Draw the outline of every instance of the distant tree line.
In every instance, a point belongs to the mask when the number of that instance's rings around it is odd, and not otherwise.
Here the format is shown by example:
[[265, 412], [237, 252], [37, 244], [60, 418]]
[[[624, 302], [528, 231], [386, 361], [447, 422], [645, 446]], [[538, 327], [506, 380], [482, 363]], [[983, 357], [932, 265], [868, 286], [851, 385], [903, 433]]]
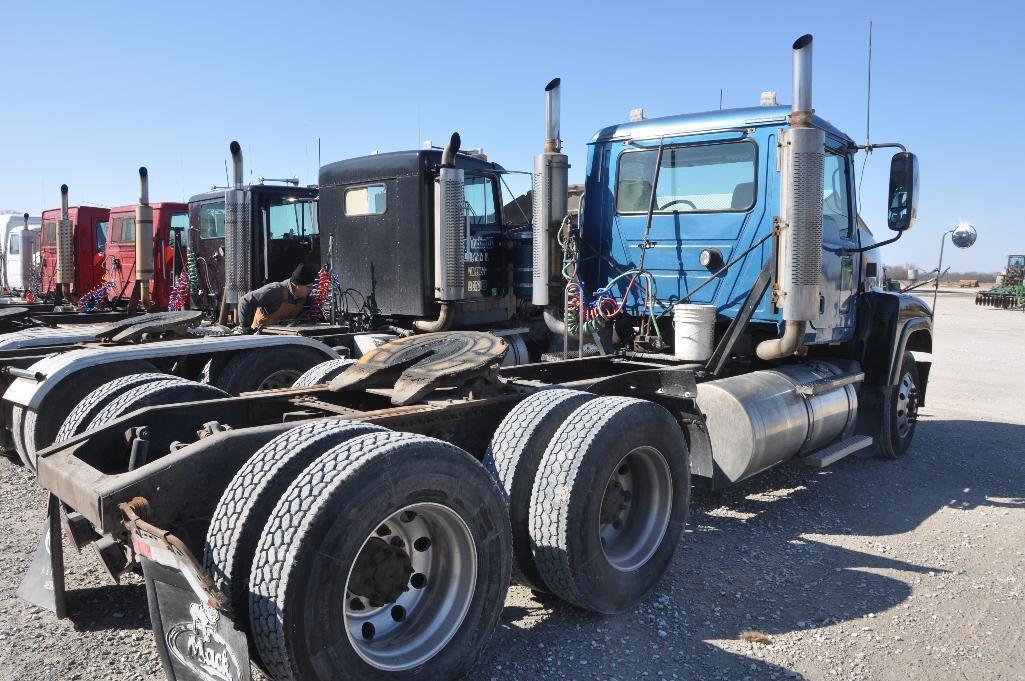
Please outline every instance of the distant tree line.
[[[932, 268], [922, 267], [913, 263], [906, 263], [898, 265], [884, 265], [883, 268], [885, 277], [903, 281], [909, 280], [909, 270], [917, 270], [917, 280], [923, 280], [932, 278]], [[982, 282], [994, 282], [999, 272], [989, 271], [957, 271], [951, 270], [941, 279], [945, 282], [954, 282], [964, 279], [976, 279]]]

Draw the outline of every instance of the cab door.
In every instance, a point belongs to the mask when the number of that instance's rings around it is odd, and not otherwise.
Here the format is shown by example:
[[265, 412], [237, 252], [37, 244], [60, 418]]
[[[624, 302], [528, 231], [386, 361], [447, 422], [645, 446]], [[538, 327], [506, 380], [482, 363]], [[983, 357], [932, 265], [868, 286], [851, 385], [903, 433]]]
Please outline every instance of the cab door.
[[857, 284], [857, 255], [849, 252], [851, 248], [856, 248], [856, 226], [855, 211], [852, 205], [851, 178], [851, 162], [846, 150], [847, 146], [845, 141], [827, 136], [823, 178], [823, 243], [820, 312], [819, 318], [812, 323], [817, 332], [817, 340], [837, 342], [849, 339], [854, 331], [853, 297]]
[[255, 217], [259, 220], [261, 238], [264, 245], [263, 253], [258, 253], [256, 261], [261, 264], [255, 268], [253, 280], [265, 283], [287, 279], [298, 265], [306, 263], [312, 266], [319, 265], [319, 236], [314, 203], [309, 200], [283, 196], [264, 195], [259, 202]]

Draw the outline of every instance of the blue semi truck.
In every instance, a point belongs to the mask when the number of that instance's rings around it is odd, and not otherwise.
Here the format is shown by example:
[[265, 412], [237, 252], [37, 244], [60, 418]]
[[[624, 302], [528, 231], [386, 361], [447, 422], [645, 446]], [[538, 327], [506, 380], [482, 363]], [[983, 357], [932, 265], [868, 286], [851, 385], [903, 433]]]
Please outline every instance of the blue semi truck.
[[[909, 450], [926, 390], [932, 341], [931, 311], [920, 299], [878, 289], [877, 241], [858, 216], [852, 157], [868, 150], [815, 114], [811, 99], [811, 35], [794, 43], [794, 103], [629, 122], [600, 130], [588, 145], [583, 198], [574, 216], [568, 209], [568, 165], [559, 136], [559, 81], [548, 84], [545, 151], [534, 160], [532, 225], [512, 224], [500, 211], [503, 167], [460, 151], [457, 135], [446, 149], [384, 154], [324, 166], [320, 190], [321, 250], [364, 321], [396, 338], [360, 356], [320, 364], [289, 388], [183, 402], [164, 376], [135, 380], [128, 391], [105, 386], [86, 397], [62, 430], [64, 440], [37, 453], [39, 482], [52, 493], [47, 538], [59, 536], [61, 517], [76, 545], [94, 544], [110, 574], [142, 570], [163, 667], [169, 679], [249, 679], [254, 663], [273, 679], [457, 678], [470, 670], [497, 624], [511, 580], [590, 611], [611, 615], [629, 610], [656, 586], [681, 546], [692, 486], [723, 488], [789, 460], [820, 468], [862, 450], [895, 459]], [[915, 223], [918, 161], [898, 144], [893, 146], [887, 221], [896, 238]], [[55, 575], [48, 595], [58, 611], [62, 594], [60, 542], [41, 542], [40, 565]], [[511, 351], [535, 361], [502, 363]]]

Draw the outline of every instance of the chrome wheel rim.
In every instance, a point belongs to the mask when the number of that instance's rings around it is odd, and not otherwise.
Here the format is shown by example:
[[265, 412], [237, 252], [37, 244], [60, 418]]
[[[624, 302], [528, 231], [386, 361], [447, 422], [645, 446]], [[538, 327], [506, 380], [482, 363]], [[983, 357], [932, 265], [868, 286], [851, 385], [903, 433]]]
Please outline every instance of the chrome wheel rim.
[[[380, 522], [375, 532], [367, 537], [347, 577], [344, 610], [344, 627], [350, 643], [363, 660], [375, 668], [386, 671], [404, 671], [425, 663], [443, 649], [460, 629], [473, 597], [477, 576], [476, 546], [470, 529], [459, 515], [448, 507], [433, 503], [407, 505]], [[367, 593], [382, 586], [398, 592], [394, 597], [374, 598], [382, 592]], [[367, 578], [378, 586], [370, 587]]]
[[917, 388], [911, 373], [907, 372], [903, 376], [898, 388], [896, 407], [896, 415], [897, 433], [900, 438], [905, 438], [912, 429], [917, 419], [918, 404], [917, 399]]
[[637, 569], [649, 560], [657, 550], [666, 532], [672, 508], [672, 476], [667, 461], [660, 451], [652, 447], [644, 446], [631, 450], [615, 467], [606, 484], [599, 516], [599, 532], [603, 551], [609, 563], [619, 571], [629, 571]]
[[258, 390], [267, 390], [285, 388], [291, 387], [301, 374], [298, 370], [284, 369], [272, 373], [265, 378], [259, 386]]

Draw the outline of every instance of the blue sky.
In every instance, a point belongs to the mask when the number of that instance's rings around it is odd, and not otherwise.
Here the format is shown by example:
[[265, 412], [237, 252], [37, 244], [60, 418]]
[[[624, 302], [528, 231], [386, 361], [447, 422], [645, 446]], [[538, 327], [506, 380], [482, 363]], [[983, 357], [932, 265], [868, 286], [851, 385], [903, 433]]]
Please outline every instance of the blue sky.
[[[783, 104], [790, 100], [790, 43], [804, 31], [815, 34], [815, 102], [818, 113], [862, 142], [865, 134], [866, 34], [869, 19], [875, 22], [872, 140], [903, 142], [920, 156], [922, 183], [919, 223], [899, 243], [885, 249], [884, 261], [935, 266], [941, 232], [963, 219], [975, 224], [981, 236], [971, 251], [948, 252], [953, 268], [999, 270], [1009, 252], [1025, 252], [1025, 212], [1011, 204], [1025, 193], [1019, 180], [1025, 143], [1016, 129], [1025, 105], [1021, 27], [1025, 11], [1013, 3], [890, 2], [750, 4], [700, 3], [413, 2], [249, 3], [4, 3], [4, 63], [0, 70], [6, 100], [0, 112], [0, 208], [32, 211], [57, 205], [62, 181], [70, 185], [72, 203], [127, 204], [136, 201], [137, 166], [149, 166], [153, 200], [180, 200], [222, 181], [229, 140], [242, 142], [248, 174], [316, 181], [318, 136], [324, 163], [371, 152], [417, 147], [427, 137], [439, 144], [454, 130], [508, 168], [527, 169], [543, 138], [543, 86], [555, 75], [564, 79], [562, 135], [573, 165], [572, 180], [582, 177], [586, 142], [597, 129], [626, 119], [630, 108], [643, 107], [649, 117], [718, 108], [721, 87], [727, 107], [757, 105], [761, 90], [776, 89]], [[888, 155], [878, 151], [867, 163], [861, 211], [877, 234], [886, 234], [884, 214]]]

